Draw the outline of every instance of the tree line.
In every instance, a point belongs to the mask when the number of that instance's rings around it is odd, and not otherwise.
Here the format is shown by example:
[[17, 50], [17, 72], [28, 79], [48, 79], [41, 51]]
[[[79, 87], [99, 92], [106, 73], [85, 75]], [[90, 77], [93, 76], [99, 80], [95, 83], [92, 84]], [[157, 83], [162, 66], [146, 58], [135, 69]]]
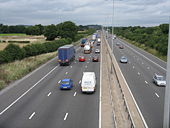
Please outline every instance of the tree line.
[[133, 26], [125, 27], [115, 27], [115, 34], [119, 36], [125, 37], [127, 39], [137, 42], [146, 46], [147, 47], [157, 50], [160, 54], [165, 56], [167, 55], [168, 39], [168, 33], [169, 25], [167, 24], [161, 24], [161, 25], [153, 27], [143, 27], [137, 26], [131, 27]]
[[27, 26], [21, 25], [11, 26], [0, 24], [0, 33], [24, 33], [28, 35], [43, 35], [45, 36], [47, 40], [53, 40], [58, 37], [61, 38], [68, 38], [72, 40], [72, 41], [76, 41], [77, 39], [77, 32], [80, 31], [85, 30], [89, 30], [89, 28], [88, 26], [84, 26], [80, 25], [81, 26], [76, 26], [76, 24], [70, 21], [66, 21], [58, 24], [57, 25], [53, 24], [45, 26], [44, 26], [40, 24], [32, 26]]
[[[27, 57], [33, 56], [56, 51], [59, 47], [66, 44], [70, 44], [74, 41], [76, 41], [82, 38], [95, 32], [95, 29], [90, 29], [86, 27], [82, 26], [76, 26], [76, 24], [70, 21], [67, 21], [56, 25], [52, 24], [47, 26], [42, 26], [41, 24], [32, 26], [14, 26], [0, 25], [0, 33], [25, 33], [28, 35], [44, 35], [48, 41], [48, 42], [43, 43], [39, 44], [33, 44], [27, 45], [22, 48], [21, 49], [18, 45], [10, 43], [4, 50], [0, 51], [0, 64], [11, 62], [16, 60], [20, 60]], [[81, 33], [78, 33], [78, 31], [81, 31]], [[56, 41], [55, 38], [58, 38]]]

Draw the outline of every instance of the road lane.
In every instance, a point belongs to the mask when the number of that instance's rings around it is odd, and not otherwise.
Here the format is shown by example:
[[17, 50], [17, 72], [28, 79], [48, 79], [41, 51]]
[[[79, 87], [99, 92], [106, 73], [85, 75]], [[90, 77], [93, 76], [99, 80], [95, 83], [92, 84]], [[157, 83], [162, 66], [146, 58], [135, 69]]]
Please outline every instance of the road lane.
[[[97, 85], [99, 86], [100, 76], [99, 78], [100, 73], [99, 72], [100, 64], [98, 61], [97, 63], [91, 62], [91, 56], [95, 53], [85, 55], [87, 60], [86, 62], [81, 63], [76, 60], [69, 66], [59, 67], [51, 73], [28, 93], [25, 95], [10, 108], [6, 111], [0, 116], [0, 128], [11, 128], [15, 127], [20, 128], [34, 128], [32, 127], [40, 128], [44, 127], [57, 128], [55, 127], [69, 128], [90, 127], [97, 128], [99, 123], [98, 122], [99, 116], [98, 118], [99, 106], [99, 88], [98, 86], [95, 93], [91, 95], [81, 93], [79, 83], [82, 77], [83, 71], [94, 71], [97, 76]], [[11, 103], [12, 99], [17, 99], [15, 97], [20, 96], [25, 90], [32, 86], [35, 81], [31, 79], [35, 79], [37, 80], [42, 72], [40, 69], [40, 73], [36, 72], [25, 80], [20, 82], [16, 87], [18, 87], [13, 92], [13, 88], [9, 89], [6, 93], [2, 94], [2, 100], [0, 96], [0, 101], [7, 101], [4, 105], [0, 106], [1, 111], [7, 106]], [[72, 90], [65, 91], [65, 90], [61, 91], [58, 86], [60, 80], [64, 78], [64, 77], [73, 79], [74, 83], [74, 86]], [[12, 98], [8, 101], [5, 97], [6, 94], [8, 97], [12, 96], [14, 92], [19, 92], [14, 98]], [[77, 52], [76, 59], [79, 55], [83, 55], [83, 47]], [[23, 86], [29, 84], [29, 86], [26, 86], [20, 93], [19, 89]], [[50, 62], [49, 65], [46, 65], [46, 69], [50, 69], [52, 67]], [[55, 59], [52, 65], [57, 62]]]
[[[115, 39], [114, 42], [113, 49], [114, 47], [113, 52], [118, 62], [123, 74], [125, 77], [130, 88], [141, 111], [145, 119], [148, 126], [149, 127], [159, 128], [162, 127], [163, 119], [163, 110], [164, 94], [165, 88], [163, 87], [159, 87], [154, 84], [153, 85], [152, 78], [154, 73], [157, 73], [165, 76], [165, 70], [160, 67], [161, 66], [156, 65], [152, 62], [153, 61], [155, 61], [155, 57], [153, 60], [151, 55], [145, 54], [143, 55], [147, 57], [139, 55], [144, 53], [137, 49], [139, 48], [134, 49], [141, 53], [139, 54], [131, 49], [135, 47], [130, 48], [126, 46], [124, 42], [121, 41], [123, 40]], [[121, 64], [119, 61], [121, 56], [123, 56], [124, 55], [128, 57], [130, 63], [126, 64]], [[116, 42], [118, 42], [124, 46], [126, 48], [122, 49], [118, 49], [120, 47], [116, 46]], [[162, 63], [158, 58], [155, 63], [156, 63], [160, 64], [163, 68], [165, 63]], [[109, 38], [109, 44], [111, 47], [111, 38]], [[148, 57], [151, 61], [145, 58]], [[130, 46], [132, 45], [127, 45]]]

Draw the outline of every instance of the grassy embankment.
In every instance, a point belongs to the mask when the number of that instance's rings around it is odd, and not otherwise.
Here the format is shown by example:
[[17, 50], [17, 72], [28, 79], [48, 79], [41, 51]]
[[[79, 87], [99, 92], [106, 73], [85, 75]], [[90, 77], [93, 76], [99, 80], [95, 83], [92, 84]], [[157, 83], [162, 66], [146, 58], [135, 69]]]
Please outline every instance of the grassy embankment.
[[[53, 53], [48, 53], [35, 56], [26, 58], [22, 60], [9, 63], [0, 65], [0, 90], [7, 86], [10, 83], [21, 78], [38, 67], [43, 64], [45, 63], [56, 56], [56, 52], [51, 52]], [[73, 43], [75, 45], [77, 45], [80, 41], [79, 39], [78, 41]]]
[[154, 49], [148, 47], [143, 44], [137, 43], [139, 42], [132, 41], [121, 36], [119, 36], [119, 37], [127, 42], [140, 48], [148, 52], [157, 57], [166, 62], [167, 60], [167, 56], [164, 56], [159, 53], [159, 52]]

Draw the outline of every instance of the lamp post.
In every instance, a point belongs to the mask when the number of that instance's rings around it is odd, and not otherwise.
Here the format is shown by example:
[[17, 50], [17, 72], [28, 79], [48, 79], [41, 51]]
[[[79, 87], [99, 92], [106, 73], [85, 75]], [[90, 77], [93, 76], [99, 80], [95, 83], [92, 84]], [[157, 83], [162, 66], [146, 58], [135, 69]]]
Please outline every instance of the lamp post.
[[164, 106], [164, 117], [163, 124], [163, 128], [169, 128], [169, 123], [170, 119], [169, 115], [170, 117], [170, 17], [169, 19], [169, 31], [168, 46], [167, 61], [167, 65], [166, 80], [166, 86], [165, 91]]

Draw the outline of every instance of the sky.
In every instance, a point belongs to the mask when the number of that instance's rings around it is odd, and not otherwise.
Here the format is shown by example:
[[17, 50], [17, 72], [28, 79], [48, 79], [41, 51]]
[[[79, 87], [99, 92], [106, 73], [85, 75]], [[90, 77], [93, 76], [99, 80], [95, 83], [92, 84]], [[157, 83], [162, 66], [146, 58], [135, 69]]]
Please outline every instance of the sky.
[[[83, 25], [96, 24], [108, 26], [112, 25], [117, 26], [155, 26], [160, 24], [169, 22], [170, 12], [170, 0], [115, 0], [113, 5], [113, 0], [0, 0], [0, 23], [10, 25], [31, 25], [40, 24], [44, 25], [55, 24], [66, 21], [72, 21], [79, 25]], [[114, 9], [113, 6], [114, 5]]]

